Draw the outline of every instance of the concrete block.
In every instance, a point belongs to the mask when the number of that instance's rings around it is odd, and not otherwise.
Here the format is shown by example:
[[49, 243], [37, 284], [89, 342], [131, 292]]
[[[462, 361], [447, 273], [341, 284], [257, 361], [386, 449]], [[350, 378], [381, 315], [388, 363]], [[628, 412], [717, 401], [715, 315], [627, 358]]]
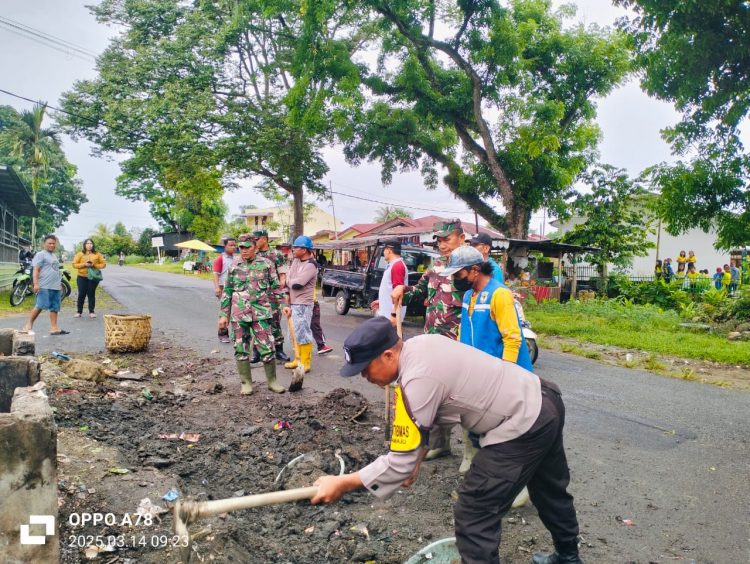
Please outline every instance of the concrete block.
[[[59, 533], [57, 495], [56, 456], [56, 429], [52, 410], [49, 405], [43, 382], [39, 382], [33, 387], [16, 387], [12, 399], [10, 412], [0, 413], [0, 552], [3, 562], [15, 564], [33, 562], [48, 563], [59, 562]], [[30, 524], [33, 516], [40, 516], [52, 525], [50, 530], [43, 524]], [[25, 532], [28, 540], [37, 542], [29, 544], [21, 544]], [[0, 359], [0, 365], [4, 364], [13, 359]]]
[[35, 341], [33, 335], [29, 334], [16, 333], [14, 337], [12, 351], [12, 355], [17, 356], [35, 356]]
[[0, 413], [6, 412], [10, 411], [14, 390], [19, 387], [25, 387], [32, 386], [39, 382], [41, 372], [39, 363], [35, 358], [29, 357], [11, 357], [0, 357]]
[[14, 335], [18, 332], [14, 329], [0, 329], [0, 352], [4, 356], [9, 356], [12, 354], [13, 344]]
[[0, 329], [0, 356], [34, 356], [35, 352], [35, 345], [34, 336], [30, 334], [24, 334], [20, 333], [15, 329]]

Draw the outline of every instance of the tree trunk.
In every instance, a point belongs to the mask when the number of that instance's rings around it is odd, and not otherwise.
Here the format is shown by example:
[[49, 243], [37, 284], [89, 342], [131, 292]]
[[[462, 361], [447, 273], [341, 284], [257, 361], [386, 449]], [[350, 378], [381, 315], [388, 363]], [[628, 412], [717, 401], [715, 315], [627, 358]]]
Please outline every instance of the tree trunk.
[[515, 239], [526, 239], [528, 235], [528, 228], [531, 215], [531, 210], [516, 198], [515, 197], [508, 211], [507, 216], [508, 233], [505, 236]]
[[607, 296], [608, 287], [608, 281], [607, 264], [605, 263], [601, 265], [599, 270], [600, 276], [600, 282], [599, 286], [600, 294], [603, 298]]
[[292, 191], [293, 201], [293, 220], [292, 239], [304, 233], [304, 211], [303, 207], [304, 201], [304, 195], [302, 187], [294, 187]]

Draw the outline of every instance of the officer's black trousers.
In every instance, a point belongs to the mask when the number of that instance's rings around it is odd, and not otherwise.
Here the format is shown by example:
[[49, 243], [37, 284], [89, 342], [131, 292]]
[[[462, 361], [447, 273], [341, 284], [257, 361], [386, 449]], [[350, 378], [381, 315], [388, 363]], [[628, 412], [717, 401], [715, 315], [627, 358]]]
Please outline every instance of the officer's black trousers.
[[513, 501], [525, 485], [542, 521], [551, 534], [556, 546], [575, 547], [579, 530], [572, 497], [567, 491], [570, 477], [562, 438], [565, 410], [557, 385], [542, 380], [542, 405], [540, 415], [530, 430], [520, 437], [514, 440], [481, 448], [477, 453], [463, 483], [458, 490], [459, 498], [454, 508], [455, 528], [458, 548], [464, 563], [499, 563], [498, 551], [501, 535], [501, 519], [511, 507]]

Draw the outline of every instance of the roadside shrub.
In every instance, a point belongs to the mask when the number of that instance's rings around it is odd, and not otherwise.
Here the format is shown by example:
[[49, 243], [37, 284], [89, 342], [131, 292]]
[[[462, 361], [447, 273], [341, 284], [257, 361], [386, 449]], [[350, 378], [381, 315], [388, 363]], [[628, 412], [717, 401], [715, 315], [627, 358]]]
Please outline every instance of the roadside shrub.
[[146, 257], [139, 255], [127, 255], [125, 258], [125, 264], [137, 264], [149, 262], [153, 262], [153, 258], [147, 261]]
[[739, 321], [750, 321], [750, 287], [746, 287], [741, 290], [739, 298], [734, 299], [730, 307], [732, 317]]

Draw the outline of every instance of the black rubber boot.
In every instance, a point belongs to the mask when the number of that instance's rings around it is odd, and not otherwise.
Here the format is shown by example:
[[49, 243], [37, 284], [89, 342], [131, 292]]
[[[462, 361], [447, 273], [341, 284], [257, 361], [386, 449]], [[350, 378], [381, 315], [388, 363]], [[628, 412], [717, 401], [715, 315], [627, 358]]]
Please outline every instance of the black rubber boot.
[[275, 348], [275, 358], [280, 361], [285, 362], [290, 362], [291, 358], [287, 355], [285, 353], [283, 348], [283, 344], [278, 344]]
[[532, 558], [532, 564], [584, 564], [579, 556], [577, 542], [555, 544], [555, 552], [551, 554], [541, 553], [534, 554]]
[[259, 352], [257, 348], [253, 348], [253, 354], [250, 360], [250, 364], [257, 364], [261, 362], [261, 360]]

